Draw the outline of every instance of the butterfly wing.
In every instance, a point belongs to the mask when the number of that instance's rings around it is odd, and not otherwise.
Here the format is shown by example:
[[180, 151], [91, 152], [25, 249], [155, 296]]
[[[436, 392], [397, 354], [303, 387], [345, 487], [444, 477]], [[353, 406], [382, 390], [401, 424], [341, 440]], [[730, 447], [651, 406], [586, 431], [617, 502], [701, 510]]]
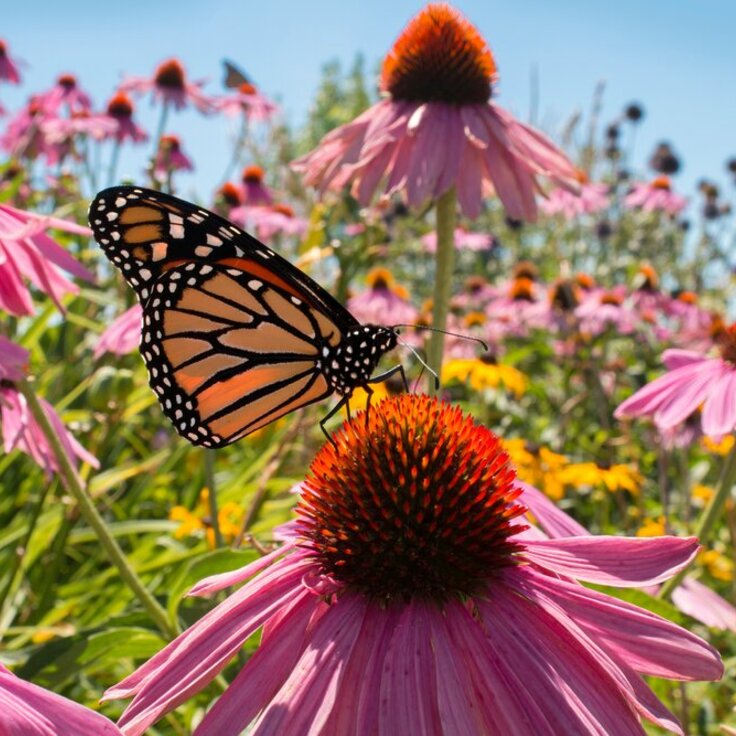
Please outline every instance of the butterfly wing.
[[226, 88], [232, 89], [236, 89], [245, 84], [252, 84], [252, 82], [244, 72], [229, 60], [223, 60], [223, 64], [225, 71], [225, 75], [223, 83]]
[[319, 285], [259, 241], [217, 215], [170, 196], [141, 188], [118, 187], [100, 192], [90, 207], [90, 222], [96, 239], [136, 292], [143, 307], [142, 354], [149, 371], [149, 380], [166, 414], [180, 434], [193, 443], [213, 447], [227, 445], [295, 409], [328, 397], [333, 391], [321, 370], [321, 350], [338, 346], [344, 334], [359, 323]]
[[104, 190], [97, 195], [90, 206], [89, 222], [96, 240], [136, 292], [144, 308], [151, 294], [151, 287], [163, 272], [182, 262], [216, 263], [233, 266], [269, 283], [305, 301], [316, 310], [328, 315], [344, 333], [359, 324], [354, 317], [326, 291], [308, 276], [251, 235], [214, 213], [173, 196], [142, 188], [121, 186]]

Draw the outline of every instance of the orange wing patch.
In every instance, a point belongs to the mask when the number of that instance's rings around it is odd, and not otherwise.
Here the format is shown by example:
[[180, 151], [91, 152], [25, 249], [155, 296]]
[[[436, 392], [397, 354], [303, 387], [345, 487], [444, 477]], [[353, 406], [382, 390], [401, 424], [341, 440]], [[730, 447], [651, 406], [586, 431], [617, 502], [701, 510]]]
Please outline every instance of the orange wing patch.
[[139, 205], [141, 206], [129, 206], [123, 209], [119, 217], [120, 223], [124, 225], [132, 225], [140, 223], [145, 223], [160, 222], [164, 219], [164, 215], [160, 209], [154, 207]]

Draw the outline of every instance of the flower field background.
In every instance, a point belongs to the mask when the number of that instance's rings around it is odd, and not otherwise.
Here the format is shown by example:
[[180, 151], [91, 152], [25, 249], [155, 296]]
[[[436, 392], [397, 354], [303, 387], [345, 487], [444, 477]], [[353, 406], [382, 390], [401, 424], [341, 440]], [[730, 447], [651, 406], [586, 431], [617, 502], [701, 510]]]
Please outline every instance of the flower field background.
[[[494, 56], [447, 8], [434, 8], [445, 36], [414, 19], [379, 70], [358, 60], [349, 73], [328, 64], [305, 126], [287, 126], [276, 102], [230, 61], [216, 84], [190, 80], [184, 59], [163, 59], [149, 78], [124, 78], [106, 100], [91, 100], [80, 77], [64, 73], [47, 89], [27, 89], [28, 102], [0, 117], [0, 431], [0, 703], [22, 711], [24, 680], [118, 721], [130, 696], [148, 687], [125, 679], [234, 591], [235, 579], [209, 589], [210, 598], [187, 594], [199, 581], [254, 563], [283, 542], [312, 460], [326, 441], [319, 424], [339, 397], [288, 413], [220, 451], [194, 447], [175, 433], [158, 404], [139, 353], [142, 307], [87, 228], [87, 209], [100, 188], [126, 183], [188, 198], [179, 183], [182, 171], [197, 171], [176, 116], [189, 107], [207, 118], [214, 136], [224, 135], [223, 117], [235, 125], [231, 156], [216, 192], [195, 188], [195, 203], [229, 218], [310, 275], [363, 323], [400, 327], [400, 346], [383, 358], [379, 371], [403, 364], [412, 392], [436, 391], [429, 372], [439, 374], [439, 396], [497, 435], [519, 481], [534, 487], [570, 518], [563, 534], [543, 502], [523, 496], [541, 536], [700, 537], [701, 549], [673, 547], [669, 573], [633, 587], [593, 586], [609, 595], [674, 622], [717, 649], [726, 668], [660, 667], [647, 684], [690, 734], [736, 733], [734, 709], [736, 477], [736, 330], [733, 319], [734, 191], [713, 182], [724, 178], [736, 185], [736, 161], [724, 136], [724, 170], [704, 171], [695, 191], [682, 191], [677, 179], [683, 165], [674, 142], [638, 151], [637, 134], [648, 122], [645, 102], [633, 102], [606, 120], [597, 113], [573, 117], [560, 129], [539, 132], [501, 108]], [[216, 671], [181, 696], [169, 693], [156, 719], [133, 711], [119, 723], [123, 733], [190, 734], [260, 645], [258, 630]], [[84, 715], [34, 732], [19, 715], [15, 733], [120, 733], [110, 722]], [[0, 101], [5, 86], [24, 84], [10, 37], [0, 44]], [[371, 410], [405, 391], [399, 376], [372, 386]], [[121, 180], [121, 155], [136, 146], [149, 160], [132, 180]], [[151, 97], [159, 120], [147, 131], [139, 123], [138, 106]], [[657, 725], [621, 734], [678, 729], [647, 701]], [[358, 387], [350, 403], [353, 414], [365, 405], [367, 393]], [[335, 432], [347, 418], [343, 409], [326, 426]], [[631, 630], [636, 646], [647, 647], [647, 639]], [[446, 725], [426, 733], [463, 733]], [[450, 332], [445, 336], [422, 329], [434, 325]]]

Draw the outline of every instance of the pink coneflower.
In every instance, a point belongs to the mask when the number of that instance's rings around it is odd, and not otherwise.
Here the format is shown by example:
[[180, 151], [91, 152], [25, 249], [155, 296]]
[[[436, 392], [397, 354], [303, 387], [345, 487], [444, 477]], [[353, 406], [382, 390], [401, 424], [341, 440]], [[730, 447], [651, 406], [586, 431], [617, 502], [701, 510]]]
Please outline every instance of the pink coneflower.
[[609, 189], [605, 184], [582, 181], [579, 193], [572, 192], [560, 187], [553, 189], [546, 198], [541, 201], [540, 208], [547, 215], [561, 215], [567, 220], [572, 220], [582, 215], [596, 213], [607, 208], [609, 204], [609, 199], [608, 195]]
[[242, 202], [247, 206], [269, 205], [273, 203], [273, 197], [271, 192], [264, 182], [264, 177], [265, 173], [262, 167], [256, 165], [252, 165], [244, 168], [241, 175], [241, 180]]
[[255, 232], [260, 239], [267, 241], [279, 233], [288, 236], [301, 235], [308, 229], [308, 222], [303, 218], [297, 216], [291, 206], [281, 203], [268, 206], [259, 205], [255, 206], [243, 205], [230, 210], [229, 219], [240, 224], [247, 230]]
[[720, 356], [712, 357], [692, 351], [678, 349], [668, 350], [663, 353], [662, 359], [668, 372], [646, 385], [621, 404], [615, 412], [616, 418], [646, 416], [651, 416], [657, 427], [666, 430], [682, 422], [702, 404], [702, 428], [704, 433], [710, 436], [719, 437], [733, 431], [736, 427], [736, 324], [729, 327], [719, 340]]
[[62, 147], [66, 145], [70, 151], [73, 144], [73, 139], [77, 136], [88, 136], [98, 141], [102, 141], [114, 137], [117, 125], [108, 116], [101, 114], [93, 114], [88, 111], [74, 112], [70, 117], [58, 118], [50, 118], [40, 123], [41, 131], [49, 145]]
[[58, 113], [63, 106], [71, 113], [91, 110], [92, 104], [90, 97], [84, 90], [80, 88], [76, 77], [71, 74], [62, 74], [57, 79], [55, 86], [47, 92], [40, 95], [43, 105], [52, 113]]
[[641, 718], [679, 732], [676, 719], [658, 700], [640, 675], [685, 679], [718, 679], [724, 671], [717, 652], [695, 635], [634, 605], [581, 585], [579, 581], [622, 587], [640, 587], [669, 577], [691, 560], [698, 548], [696, 539], [591, 537], [548, 540], [530, 532], [521, 519], [525, 511], [508, 457], [497, 437], [454, 408], [423, 396], [407, 394], [386, 400], [345, 425], [317, 455], [301, 491], [289, 540], [280, 548], [244, 568], [204, 579], [189, 594], [206, 595], [249, 581], [130, 676], [106, 692], [105, 699], [134, 697], [118, 723], [124, 735], [135, 736], [209, 683], [240, 650], [247, 637], [264, 627], [259, 647], [194, 732], [235, 736], [248, 727], [253, 734], [350, 734], [354, 736], [406, 734], [641, 734]]
[[624, 203], [628, 208], [640, 209], [646, 212], [661, 211], [673, 216], [679, 214], [687, 205], [687, 199], [672, 192], [670, 178], [666, 176], [660, 176], [649, 182], [641, 182], [633, 184], [631, 192], [624, 197]]
[[0, 663], [0, 706], [2, 710], [0, 717], [0, 732], [5, 736], [58, 736], [62, 734], [72, 736], [121, 736], [122, 732], [109, 720], [100, 714], [70, 700], [15, 676]]
[[292, 163], [295, 170], [304, 172], [304, 182], [322, 190], [340, 189], [352, 181], [352, 194], [365, 206], [377, 188], [389, 195], [402, 190], [411, 206], [420, 206], [428, 199], [437, 199], [455, 185], [461, 209], [471, 218], [479, 216], [484, 190], [495, 191], [512, 218], [534, 220], [538, 211], [535, 199], [538, 174], [549, 178], [557, 184], [577, 189], [576, 170], [561, 152], [539, 132], [517, 120], [490, 99], [497, 79], [495, 61], [482, 36], [460, 13], [444, 3], [427, 5], [411, 20], [384, 61], [380, 89], [387, 96], [353, 121], [330, 132], [314, 151]]
[[162, 179], [172, 172], [182, 170], [186, 170], [190, 171], [194, 169], [191, 159], [184, 153], [179, 137], [175, 135], [164, 135], [160, 137], [159, 145], [154, 164], [154, 174], [157, 178]]
[[15, 315], [33, 314], [33, 305], [30, 293], [24, 283], [24, 278], [29, 279], [34, 286], [50, 296], [59, 309], [63, 309], [60, 299], [65, 293], [77, 293], [77, 287], [62, 275], [61, 270], [88, 281], [93, 281], [95, 277], [48, 235], [43, 231], [52, 228], [88, 237], [92, 234], [88, 228], [60, 219], [23, 211], [0, 204], [0, 308]]
[[396, 284], [393, 275], [386, 268], [376, 268], [369, 273], [366, 279], [368, 286], [367, 290], [350, 298], [348, 302], [348, 308], [358, 320], [364, 323], [384, 325], [389, 326], [399, 324], [413, 324], [417, 322], [418, 316], [418, 310], [408, 301], [408, 294], [404, 288]]
[[95, 347], [94, 357], [98, 358], [107, 352], [117, 355], [124, 355], [133, 351], [140, 344], [142, 321], [142, 309], [140, 304], [136, 304], [116, 318], [105, 330], [100, 337]]
[[630, 334], [635, 330], [637, 322], [636, 314], [625, 304], [623, 290], [614, 289], [612, 290], [598, 290], [585, 296], [575, 311], [575, 315], [579, 321], [580, 331], [587, 335], [596, 336], [609, 329], [613, 329], [620, 334]]
[[[0, 336], [0, 405], [0, 420], [5, 454], [17, 449], [30, 456], [48, 474], [58, 471], [58, 462], [45, 436], [32, 417], [25, 398], [11, 383], [24, 377], [28, 360], [28, 353], [23, 348]], [[40, 403], [60, 440], [68, 457], [73, 460], [75, 456], [96, 468], [99, 464], [95, 457], [86, 451], [68, 431], [51, 405], [40, 398]]]
[[36, 95], [30, 98], [27, 104], [19, 109], [8, 122], [4, 132], [0, 138], [0, 145], [15, 158], [34, 159], [41, 155], [45, 155], [47, 159], [58, 158], [58, 154], [53, 147], [49, 145], [41, 129], [42, 122], [57, 118], [47, 110], [40, 96]]
[[228, 219], [232, 220], [231, 213], [232, 210], [242, 205], [242, 192], [240, 187], [232, 181], [227, 181], [217, 189], [214, 195], [214, 210]]
[[257, 122], [270, 120], [278, 111], [278, 106], [255, 87], [252, 83], [243, 82], [234, 93], [221, 97], [215, 101], [215, 106], [228, 116], [242, 115], [247, 119]]
[[[454, 244], [458, 249], [476, 252], [490, 251], [494, 244], [494, 237], [487, 233], [469, 232], [461, 227], [457, 227], [454, 232]], [[437, 249], [437, 235], [435, 230], [422, 236], [421, 241], [428, 253], [435, 253]]]
[[8, 52], [7, 44], [4, 40], [0, 40], [0, 80], [15, 84], [20, 84], [21, 79], [17, 64], [11, 57]]
[[134, 106], [132, 101], [128, 95], [119, 91], [108, 101], [106, 111], [107, 116], [113, 121], [116, 127], [114, 135], [117, 142], [121, 143], [128, 139], [135, 143], [143, 142], [148, 139], [148, 134], [133, 121]]
[[210, 113], [215, 109], [213, 99], [202, 92], [203, 81], [192, 82], [188, 80], [186, 72], [182, 64], [178, 59], [173, 58], [159, 64], [151, 78], [144, 78], [138, 77], [125, 80], [120, 86], [120, 91], [142, 94], [151, 91], [154, 100], [160, 100], [166, 105], [172, 104], [175, 109], [180, 110], [192, 103], [201, 113]]

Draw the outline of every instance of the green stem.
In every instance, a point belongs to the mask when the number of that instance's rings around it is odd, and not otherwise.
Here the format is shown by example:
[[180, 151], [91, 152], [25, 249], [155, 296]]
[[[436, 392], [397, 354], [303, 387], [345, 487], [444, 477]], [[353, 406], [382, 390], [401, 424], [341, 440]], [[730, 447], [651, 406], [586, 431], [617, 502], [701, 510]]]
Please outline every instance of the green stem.
[[108, 188], [114, 185], [121, 147], [121, 142], [117, 139], [114, 144], [114, 145], [108, 170], [107, 184]]
[[87, 492], [77, 472], [54, 430], [40, 402], [28, 381], [24, 379], [15, 384], [26, 400], [31, 414], [44, 435], [58, 463], [60, 477], [67, 490], [74, 498], [82, 515], [93, 530], [111, 562], [115, 565], [121, 577], [148, 612], [159, 629], [166, 637], [173, 638], [177, 633], [170, 623], [166, 612], [147, 589], [130, 565], [123, 552], [109, 531], [103, 519], [95, 507], [92, 499]]
[[[456, 219], [456, 191], [453, 186], [436, 201], [436, 229], [437, 237], [435, 285], [434, 289], [432, 327], [437, 330], [446, 330], [446, 325], [452, 289], [455, 253], [454, 234]], [[430, 336], [427, 353], [428, 365], [439, 376], [441, 372], [445, 336], [440, 332], [433, 332]], [[436, 385], [430, 382], [430, 395], [437, 394]]]
[[[736, 480], [736, 443], [731, 450], [725, 462], [722, 470], [718, 489], [710, 501], [696, 527], [694, 534], [699, 540], [702, 545], [708, 540], [716, 521], [720, 516], [726, 501], [729, 497]], [[686, 567], [664, 584], [657, 597], [663, 598], [668, 597], [683, 580], [687, 571]]]
[[161, 113], [159, 120], [157, 132], [156, 136], [153, 142], [154, 144], [153, 160], [155, 161], [157, 155], [160, 147], [160, 143], [163, 136], [168, 116], [169, 106], [167, 101], [164, 100]]
[[217, 492], [215, 480], [215, 451], [211, 449], [204, 449], [205, 459], [204, 466], [205, 482], [208, 492], [209, 514], [211, 518], [211, 523], [214, 535], [215, 548], [221, 548], [224, 544], [219, 522], [219, 518], [217, 500]]
[[231, 159], [226, 168], [222, 178], [224, 182], [228, 181], [237, 167], [241, 160], [243, 150], [247, 139], [248, 129], [248, 121], [247, 117], [244, 113], [242, 116], [240, 129], [233, 151]]

